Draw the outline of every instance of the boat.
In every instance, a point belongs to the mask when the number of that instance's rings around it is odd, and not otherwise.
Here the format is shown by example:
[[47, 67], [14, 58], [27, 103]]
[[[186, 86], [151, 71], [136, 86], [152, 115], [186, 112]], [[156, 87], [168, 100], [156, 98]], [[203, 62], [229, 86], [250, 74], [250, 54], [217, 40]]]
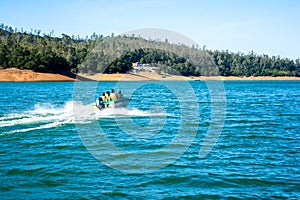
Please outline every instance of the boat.
[[96, 103], [95, 105], [98, 109], [103, 110], [101, 109], [112, 108], [118, 108], [127, 107], [129, 102], [129, 98], [128, 98], [123, 97], [116, 100], [108, 102], [110, 103], [102, 104], [100, 103], [98, 98], [96, 99]]

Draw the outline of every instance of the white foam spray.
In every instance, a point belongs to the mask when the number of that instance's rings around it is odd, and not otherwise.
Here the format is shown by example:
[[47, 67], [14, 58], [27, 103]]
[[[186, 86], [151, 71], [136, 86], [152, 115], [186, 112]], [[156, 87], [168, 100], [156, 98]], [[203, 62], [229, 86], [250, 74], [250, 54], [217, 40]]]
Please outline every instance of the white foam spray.
[[[163, 116], [167, 113], [153, 113], [146, 111], [139, 110], [135, 108], [114, 108], [109, 108], [102, 110], [100, 110], [91, 104], [85, 105], [84, 104], [72, 101], [70, 101], [62, 106], [56, 106], [50, 103], [38, 104], [35, 105], [33, 110], [27, 111], [20, 113], [10, 113], [6, 114], [0, 118], [0, 129], [4, 129], [8, 127], [14, 128], [15, 126], [19, 126], [13, 130], [8, 132], [0, 133], [0, 135], [4, 135], [8, 134], [29, 132], [29, 131], [45, 129], [61, 126], [66, 124], [85, 123], [90, 123], [101, 118], [109, 118], [132, 117], [142, 117]], [[74, 117], [74, 108], [81, 111], [79, 116]], [[19, 128], [23, 126], [26, 126], [26, 128]]]

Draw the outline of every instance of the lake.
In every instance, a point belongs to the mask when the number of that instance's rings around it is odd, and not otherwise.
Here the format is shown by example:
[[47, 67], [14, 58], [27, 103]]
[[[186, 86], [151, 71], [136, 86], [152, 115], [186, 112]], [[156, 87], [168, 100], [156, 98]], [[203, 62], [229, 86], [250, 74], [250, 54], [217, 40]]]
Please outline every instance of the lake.
[[[87, 199], [134, 198], [165, 199], [188, 198], [196, 199], [217, 198], [263, 198], [296, 199], [300, 197], [300, 81], [194, 81], [190, 82], [180, 81], [154, 82], [40, 82], [0, 83], [1, 92], [0, 105], [0, 183], [1, 199], [62, 199]], [[95, 98], [103, 92], [113, 88], [120, 91], [131, 100], [127, 108], [96, 110], [93, 105]]]

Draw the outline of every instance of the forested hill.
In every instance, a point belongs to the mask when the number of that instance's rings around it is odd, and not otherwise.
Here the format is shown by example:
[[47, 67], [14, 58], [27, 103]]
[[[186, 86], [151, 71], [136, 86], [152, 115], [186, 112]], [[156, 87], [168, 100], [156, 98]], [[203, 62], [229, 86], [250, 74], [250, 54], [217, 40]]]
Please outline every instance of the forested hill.
[[132, 68], [132, 63], [137, 62], [150, 64], [157, 67], [161, 71], [169, 73], [180, 73], [184, 75], [211, 75], [234, 76], [300, 76], [300, 59], [294, 60], [277, 56], [259, 55], [252, 52], [248, 54], [234, 53], [227, 51], [206, 51], [192, 47], [193, 48], [178, 44], [170, 44], [166, 41], [164, 42], [153, 40], [150, 41], [140, 38], [125, 36], [110, 36], [106, 37], [94, 34], [90, 37], [82, 38], [64, 34], [60, 37], [54, 37], [52, 33], [40, 35], [40, 31], [36, 30], [29, 33], [0, 24], [0, 68], [8, 68], [13, 67], [21, 69], [28, 69], [39, 72], [74, 72], [93, 73], [102, 72], [107, 73], [126, 72]]

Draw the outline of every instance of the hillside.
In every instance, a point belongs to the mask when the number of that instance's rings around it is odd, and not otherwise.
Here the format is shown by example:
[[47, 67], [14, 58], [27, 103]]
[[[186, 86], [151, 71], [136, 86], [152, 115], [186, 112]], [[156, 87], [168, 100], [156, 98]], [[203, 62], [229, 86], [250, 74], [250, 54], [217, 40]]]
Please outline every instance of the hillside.
[[31, 70], [37, 72], [60, 73], [64, 72], [81, 73], [92, 75], [96, 73], [125, 73], [132, 69], [132, 63], [138, 62], [156, 67], [158, 73], [166, 73], [174, 75], [181, 74], [185, 76], [217, 76], [215, 75], [227, 76], [300, 76], [300, 63], [299, 59], [294, 60], [277, 56], [258, 55], [253, 52], [248, 54], [234, 53], [227, 51], [208, 51], [193, 47], [189, 47], [178, 44], [171, 44], [166, 41], [164, 42], [128, 36], [106, 36], [94, 34], [90, 37], [82, 38], [78, 36], [69, 36], [63, 33], [61, 37], [55, 37], [50, 33], [41, 35], [39, 29], [29, 33], [0, 24], [0, 68], [4, 69], [13, 67], [24, 70]]

